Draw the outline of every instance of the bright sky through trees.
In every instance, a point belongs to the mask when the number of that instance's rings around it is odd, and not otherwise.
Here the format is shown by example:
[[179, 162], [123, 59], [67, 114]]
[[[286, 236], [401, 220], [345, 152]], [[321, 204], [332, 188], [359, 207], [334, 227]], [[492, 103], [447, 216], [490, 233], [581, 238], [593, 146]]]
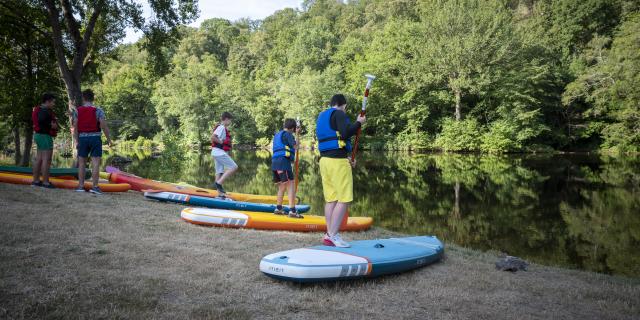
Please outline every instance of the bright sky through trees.
[[[299, 8], [302, 2], [301, 0], [235, 0], [231, 1], [227, 0], [203, 0], [198, 3], [200, 11], [199, 18], [190, 25], [198, 28], [203, 20], [214, 18], [223, 18], [232, 21], [242, 18], [258, 19], [262, 19], [272, 14], [276, 11], [286, 8]], [[132, 43], [138, 40], [142, 36], [142, 32], [136, 32], [130, 28], [123, 42], [126, 43]], [[148, 2], [140, 0], [139, 2], [143, 4], [147, 17], [150, 10]]]

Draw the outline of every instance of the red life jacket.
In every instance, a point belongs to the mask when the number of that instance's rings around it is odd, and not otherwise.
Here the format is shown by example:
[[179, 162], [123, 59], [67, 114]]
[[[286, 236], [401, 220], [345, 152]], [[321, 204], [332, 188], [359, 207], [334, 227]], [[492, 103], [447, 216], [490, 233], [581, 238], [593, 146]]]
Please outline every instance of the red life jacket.
[[77, 110], [77, 115], [78, 129], [79, 133], [101, 132], [100, 128], [99, 123], [97, 116], [97, 108], [93, 106], [80, 106], [76, 108]]
[[[37, 133], [43, 133], [48, 134], [53, 137], [57, 137], [57, 129], [50, 128], [49, 132], [42, 132], [42, 130], [39, 125], [38, 116], [38, 114], [41, 108], [40, 106], [37, 106], [33, 108], [32, 113], [32, 117], [33, 131]], [[53, 111], [49, 108], [46, 108], [47, 111], [51, 117], [52, 121], [50, 122], [53, 124], [57, 124], [57, 119]]]
[[[232, 137], [228, 129], [226, 127], [225, 129], [226, 133], [226, 137], [222, 144], [217, 143], [212, 140], [212, 142], [211, 146], [214, 147], [221, 149], [225, 151], [228, 151], [232, 149]], [[217, 125], [214, 129], [214, 133], [215, 131], [220, 125]]]

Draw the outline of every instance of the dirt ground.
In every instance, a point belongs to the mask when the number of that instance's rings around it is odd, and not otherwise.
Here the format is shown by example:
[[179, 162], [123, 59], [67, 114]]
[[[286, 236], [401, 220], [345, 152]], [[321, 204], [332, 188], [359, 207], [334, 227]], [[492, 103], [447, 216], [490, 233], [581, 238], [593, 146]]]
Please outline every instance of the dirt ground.
[[[137, 192], [96, 196], [64, 190], [52, 190], [0, 183], [0, 319], [43, 318], [116, 318], [139, 319], [147, 318], [264, 319], [640, 319], [640, 280], [534, 265], [526, 272], [513, 273], [496, 271], [493, 264], [497, 256], [448, 245], [444, 261], [407, 273], [366, 280], [309, 285], [285, 283], [264, 276], [258, 269], [260, 259], [266, 254], [288, 249], [319, 244], [321, 234], [264, 231], [201, 227], [181, 221], [178, 216], [182, 206], [146, 200]], [[367, 232], [345, 234], [346, 239], [371, 239], [398, 235], [375, 227]]]

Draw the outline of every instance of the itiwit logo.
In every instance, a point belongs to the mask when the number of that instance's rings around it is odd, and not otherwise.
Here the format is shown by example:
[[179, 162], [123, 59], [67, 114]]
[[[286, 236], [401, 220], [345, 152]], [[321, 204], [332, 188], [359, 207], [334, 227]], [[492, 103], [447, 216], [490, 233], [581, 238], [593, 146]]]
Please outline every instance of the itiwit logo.
[[283, 267], [269, 266], [268, 270], [274, 272], [278, 273], [282, 273], [284, 272], [284, 268]]

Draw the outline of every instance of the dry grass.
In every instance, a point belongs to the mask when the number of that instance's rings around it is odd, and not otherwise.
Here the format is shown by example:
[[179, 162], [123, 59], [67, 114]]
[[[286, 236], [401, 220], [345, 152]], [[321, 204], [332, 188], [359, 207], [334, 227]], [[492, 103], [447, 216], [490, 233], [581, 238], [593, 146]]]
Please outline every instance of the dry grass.
[[[250, 318], [285, 319], [363, 319], [640, 319], [640, 281], [636, 280], [533, 265], [528, 272], [509, 273], [496, 271], [493, 266], [495, 256], [448, 245], [445, 261], [412, 272], [369, 280], [313, 285], [299, 285], [279, 282], [260, 274], [258, 265], [262, 256], [276, 251], [317, 244], [321, 235], [309, 233], [271, 232], [200, 227], [179, 221], [180, 206], [147, 201], [138, 193], [111, 194], [100, 197], [63, 190], [49, 190], [0, 183], [0, 318], [168, 318], [246, 319]], [[375, 229], [367, 232], [346, 235], [349, 239], [393, 236], [385, 230]]]

